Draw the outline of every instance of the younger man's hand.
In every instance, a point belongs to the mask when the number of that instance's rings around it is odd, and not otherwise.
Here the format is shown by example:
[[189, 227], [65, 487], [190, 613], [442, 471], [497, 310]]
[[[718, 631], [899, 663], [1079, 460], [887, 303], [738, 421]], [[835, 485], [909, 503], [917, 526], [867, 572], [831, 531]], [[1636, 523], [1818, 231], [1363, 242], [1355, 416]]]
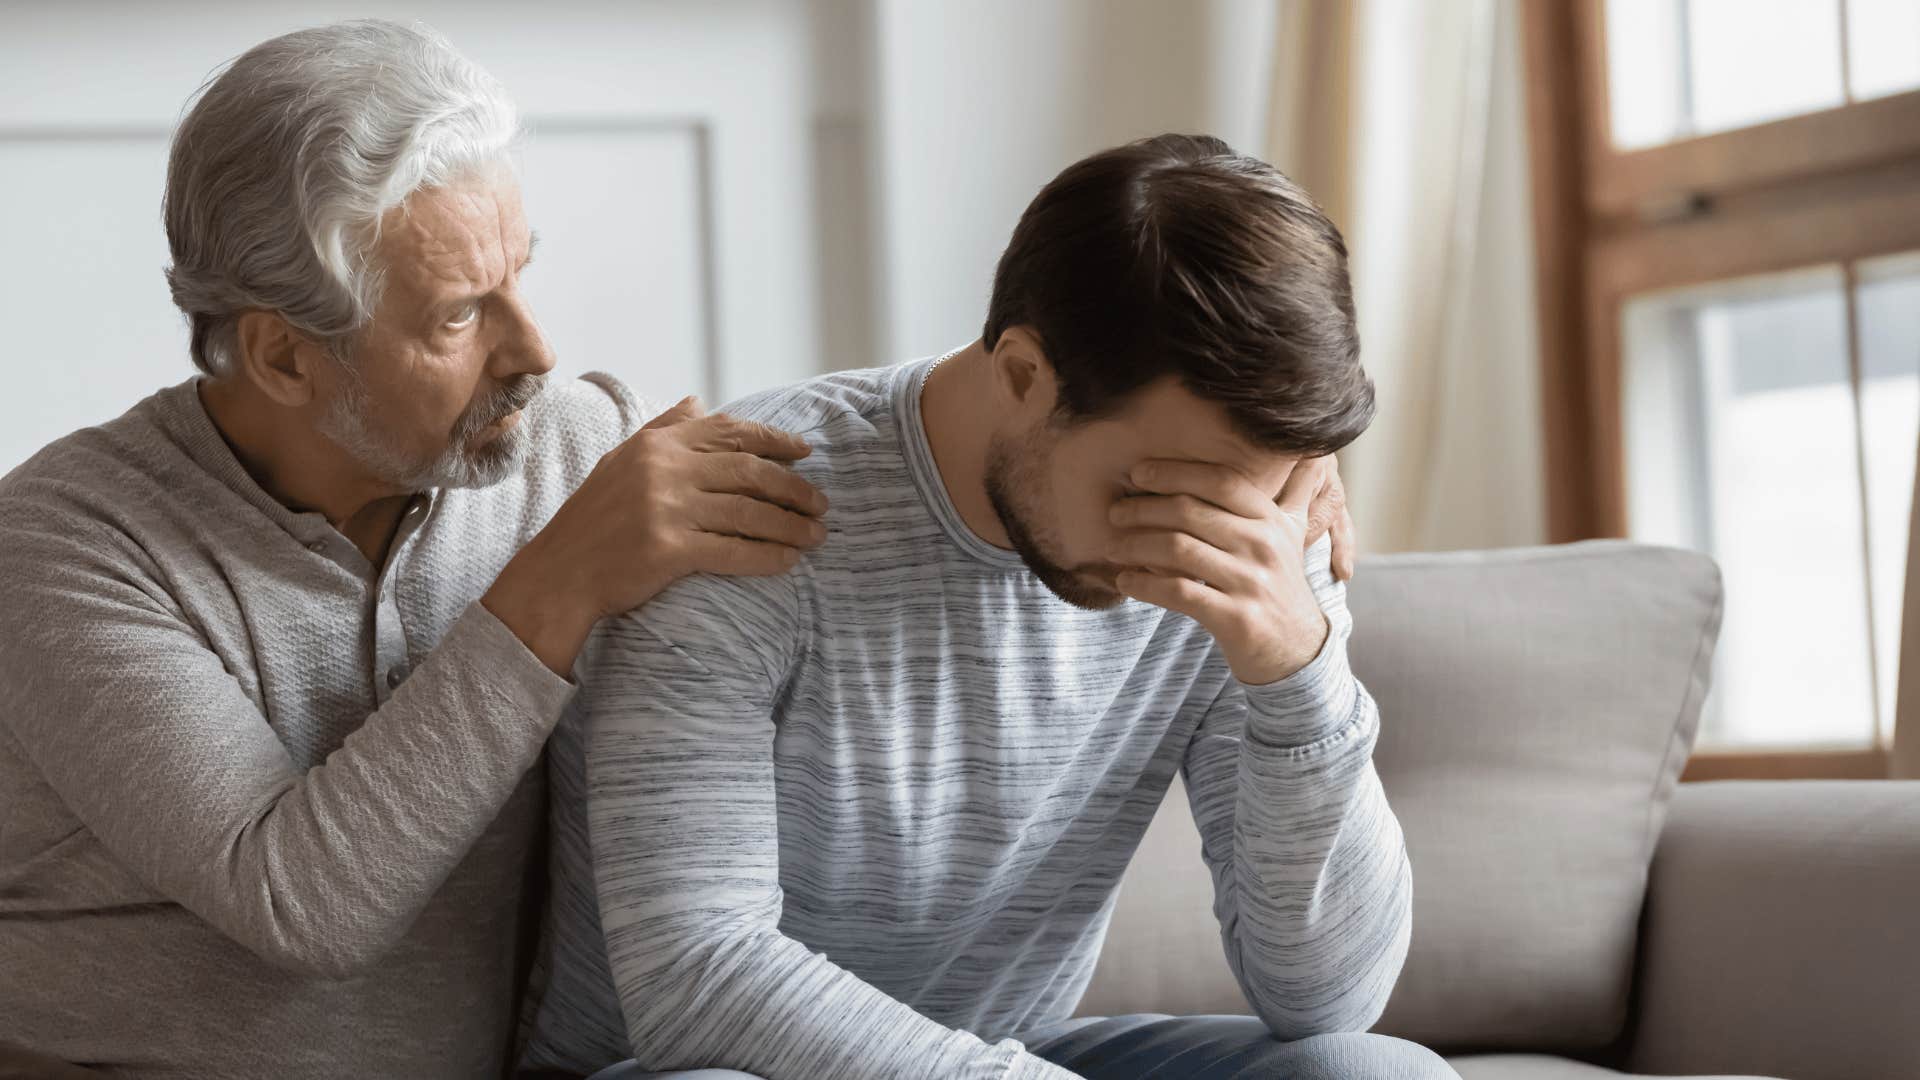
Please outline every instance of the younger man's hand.
[[1277, 498], [1271, 499], [1241, 474], [1225, 466], [1187, 461], [1153, 460], [1136, 465], [1130, 479], [1145, 494], [1118, 499], [1110, 513], [1112, 523], [1126, 531], [1111, 560], [1133, 568], [1118, 575], [1117, 587], [1128, 596], [1191, 616], [1214, 636], [1237, 679], [1248, 685], [1263, 685], [1294, 675], [1317, 655], [1328, 635], [1328, 623], [1307, 580], [1304, 565], [1311, 504], [1326, 482], [1324, 470], [1304, 460], [1293, 469]]

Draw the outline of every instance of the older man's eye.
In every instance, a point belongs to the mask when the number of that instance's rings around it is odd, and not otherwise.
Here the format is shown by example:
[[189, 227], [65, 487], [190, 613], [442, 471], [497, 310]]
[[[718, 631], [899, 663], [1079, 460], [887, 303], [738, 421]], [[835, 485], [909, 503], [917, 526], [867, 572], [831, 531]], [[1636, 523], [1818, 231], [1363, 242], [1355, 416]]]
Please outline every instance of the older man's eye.
[[447, 320], [445, 325], [450, 328], [462, 328], [470, 324], [479, 316], [479, 305], [474, 303], [468, 303], [463, 305], [454, 313], [453, 317]]

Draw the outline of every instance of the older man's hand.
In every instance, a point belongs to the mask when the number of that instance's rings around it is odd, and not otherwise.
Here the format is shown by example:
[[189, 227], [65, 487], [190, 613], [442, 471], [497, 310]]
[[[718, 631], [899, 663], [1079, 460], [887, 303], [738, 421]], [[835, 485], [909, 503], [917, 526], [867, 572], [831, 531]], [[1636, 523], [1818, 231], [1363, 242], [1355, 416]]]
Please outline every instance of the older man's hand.
[[704, 415], [697, 401], [688, 397], [603, 457], [584, 483], [503, 572], [483, 602], [554, 671], [567, 674], [596, 621], [639, 606], [674, 581], [692, 572], [772, 576], [794, 567], [803, 552], [825, 539], [826, 498], [784, 464], [808, 456], [811, 448], [797, 436], [722, 414]]
[[1304, 459], [1297, 464], [1295, 472], [1311, 493], [1304, 543], [1310, 546], [1332, 533], [1331, 570], [1337, 581], [1349, 581], [1353, 576], [1358, 542], [1335, 456]]

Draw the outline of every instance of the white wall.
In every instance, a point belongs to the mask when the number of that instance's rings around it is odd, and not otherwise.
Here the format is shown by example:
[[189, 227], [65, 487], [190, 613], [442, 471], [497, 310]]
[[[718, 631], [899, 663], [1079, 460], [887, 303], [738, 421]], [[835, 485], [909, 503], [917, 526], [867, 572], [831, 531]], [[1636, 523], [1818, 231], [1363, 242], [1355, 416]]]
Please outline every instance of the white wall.
[[[0, 471], [63, 432], [111, 417], [154, 388], [189, 376], [183, 331], [159, 275], [166, 256], [158, 218], [167, 134], [191, 92], [214, 66], [257, 41], [297, 26], [364, 14], [427, 20], [506, 83], [533, 129], [523, 158], [529, 214], [544, 247], [528, 286], [566, 370], [611, 369], [657, 400], [700, 391], [713, 402], [822, 370], [889, 363], [963, 344], [979, 334], [996, 259], [1027, 201], [1063, 167], [1091, 151], [1164, 130], [1214, 132], [1248, 152], [1266, 153], [1278, 0], [725, 0], [550, 0], [536, 8], [489, 2], [46, 3], [0, 3], [0, 230], [11, 252], [0, 264], [0, 309], [9, 348], [0, 357]], [[1502, 46], [1485, 213], [1496, 235], [1454, 296], [1484, 359], [1413, 392], [1451, 414], [1504, 418], [1450, 425], [1433, 460], [1443, 480], [1385, 496], [1406, 503], [1419, 524], [1395, 530], [1377, 513], [1369, 537], [1388, 546], [1465, 546], [1539, 539], [1538, 421], [1529, 324], [1480, 317], [1503, 304], [1531, 309], [1517, 89], [1510, 43]], [[1398, 258], [1411, 244], [1390, 221], [1348, 224], [1365, 313], [1395, 307], [1368, 302], [1370, 250]], [[1408, 395], [1390, 335], [1370, 334], [1368, 362], [1388, 394]], [[1428, 55], [1412, 23], [1396, 26], [1408, 56]], [[1371, 170], [1399, 183], [1405, 170], [1383, 161]]]
[[[857, 40], [860, 6], [851, 2], [649, 0], [632, 4], [552, 0], [534, 9], [501, 3], [226, 2], [189, 5], [16, 3], [0, 7], [0, 234], [9, 237], [9, 258], [0, 261], [0, 311], [9, 347], [0, 360], [0, 471], [69, 429], [110, 418], [152, 390], [189, 376], [184, 332], [160, 276], [166, 257], [159, 217], [168, 136], [187, 99], [213, 68], [256, 42], [303, 25], [367, 15], [427, 21], [508, 85], [531, 131], [524, 152], [528, 214], [544, 246], [527, 288], [566, 370], [610, 369], [655, 399], [696, 391], [721, 400], [823, 368], [822, 281], [848, 278], [822, 263], [821, 206], [858, 219], [839, 191], [816, 200], [818, 178], [865, 174], [861, 132], [845, 123], [861, 81], [841, 76], [849, 61], [822, 44]], [[871, 313], [843, 295], [836, 325], [868, 325]]]
[[895, 359], [932, 353], [973, 340], [984, 318], [994, 265], [1021, 211], [1042, 185], [1076, 158], [1132, 138], [1174, 130], [1215, 133], [1256, 154], [1263, 136], [1273, 14], [1271, 0], [1206, 0], [1189, 4], [1148, 0], [982, 0], [961, 4], [875, 0], [877, 186], [882, 195], [878, 263], [885, 284], [877, 324], [883, 355]]

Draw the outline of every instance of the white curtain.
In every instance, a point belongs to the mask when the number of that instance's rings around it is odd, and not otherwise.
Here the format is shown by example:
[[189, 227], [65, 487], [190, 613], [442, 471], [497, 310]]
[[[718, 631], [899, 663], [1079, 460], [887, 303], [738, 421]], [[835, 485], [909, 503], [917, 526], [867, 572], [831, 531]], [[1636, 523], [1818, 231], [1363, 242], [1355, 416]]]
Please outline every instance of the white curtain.
[[1349, 245], [1365, 362], [1379, 387], [1380, 411], [1373, 428], [1341, 457], [1363, 546], [1374, 552], [1537, 544], [1545, 535], [1530, 227], [1516, 0], [1279, 0], [1270, 108], [1269, 158], [1312, 190], [1344, 232]]

